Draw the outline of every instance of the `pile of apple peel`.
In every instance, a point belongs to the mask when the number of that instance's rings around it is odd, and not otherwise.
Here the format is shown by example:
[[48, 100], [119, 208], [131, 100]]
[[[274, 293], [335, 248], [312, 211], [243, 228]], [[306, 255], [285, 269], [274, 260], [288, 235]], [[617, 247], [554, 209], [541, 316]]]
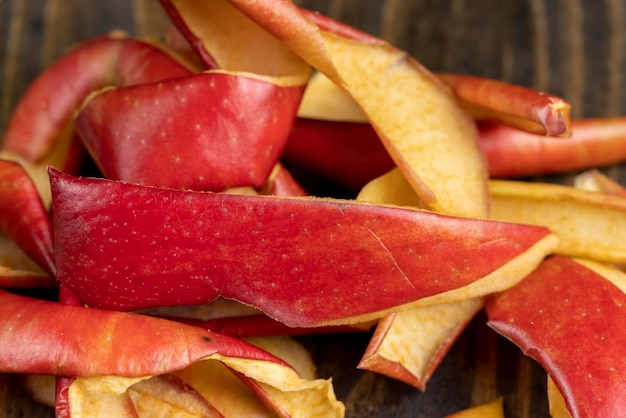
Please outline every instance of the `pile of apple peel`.
[[[621, 269], [626, 253], [620, 231], [626, 231], [626, 191], [596, 171], [584, 173], [576, 187], [503, 178], [582, 169], [620, 161], [616, 136], [588, 126], [625, 126], [621, 119], [569, 121], [569, 104], [558, 97], [497, 81], [459, 75], [431, 73], [411, 57], [382, 40], [285, 1], [163, 0], [162, 5], [175, 26], [166, 42], [143, 41], [116, 32], [78, 44], [35, 80], [15, 109], [0, 147], [0, 305], [4, 325], [0, 333], [0, 372], [25, 374], [24, 384], [36, 400], [55, 406], [58, 417], [227, 416], [342, 417], [346, 407], [335, 396], [331, 379], [317, 378], [311, 357], [293, 335], [338, 332], [371, 332], [371, 341], [357, 367], [397, 379], [422, 390], [458, 336], [481, 309], [486, 311], [489, 325], [541, 364], [548, 374], [551, 415], [557, 417], [620, 416], [625, 407], [626, 370], [623, 365], [626, 277]], [[502, 398], [458, 413], [454, 417], [503, 416]], [[341, 194], [310, 195], [312, 177], [341, 186]], [[51, 288], [58, 296], [52, 302], [14, 293], [18, 289]], [[542, 153], [521, 151], [520, 138], [552, 144]], [[509, 171], [509, 162], [527, 155], [539, 164]], [[607, 150], [562, 163], [562, 154], [584, 156], [586, 147]], [[94, 162], [96, 174], [84, 174], [85, 161]]]

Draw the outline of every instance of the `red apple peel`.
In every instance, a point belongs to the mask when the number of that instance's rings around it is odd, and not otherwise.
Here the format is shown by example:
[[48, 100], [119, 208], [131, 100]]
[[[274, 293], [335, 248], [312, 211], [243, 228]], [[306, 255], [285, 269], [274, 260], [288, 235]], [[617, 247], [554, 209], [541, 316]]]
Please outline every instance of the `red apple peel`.
[[626, 412], [625, 396], [626, 378], [626, 364], [623, 360], [623, 351], [626, 344], [626, 335], [623, 331], [626, 318], [624, 311], [626, 301], [623, 276], [620, 288], [593, 270], [578, 262], [562, 256], [552, 256], [542, 263], [536, 271], [515, 287], [494, 297], [487, 302], [488, 325], [516, 344], [528, 355], [534, 358], [544, 367], [559, 389], [573, 418], [596, 416], [623, 416]]
[[[488, 274], [551, 235], [547, 228], [443, 216], [431, 212], [334, 200], [234, 195], [155, 188], [102, 179], [79, 178], [51, 170], [57, 279], [72, 289], [88, 305], [110, 309], [133, 310], [156, 306], [201, 304], [222, 296], [261, 308], [272, 317], [292, 326], [317, 326], [346, 321], [361, 322], [392, 308], [467, 285]], [[336, 286], [346, 279], [346, 288]], [[332, 252], [326, 251], [330, 244], [336, 249]]]

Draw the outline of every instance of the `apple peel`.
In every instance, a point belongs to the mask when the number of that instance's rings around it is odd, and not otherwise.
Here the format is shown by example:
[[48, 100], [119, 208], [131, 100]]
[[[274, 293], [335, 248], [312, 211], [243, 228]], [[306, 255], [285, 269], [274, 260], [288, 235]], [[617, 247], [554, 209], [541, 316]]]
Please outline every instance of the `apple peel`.
[[574, 186], [578, 189], [600, 192], [622, 197], [626, 197], [626, 188], [618, 182], [607, 176], [597, 169], [591, 169], [578, 174], [574, 179]]
[[305, 84], [311, 75], [311, 67], [281, 42], [275, 39], [260, 27], [248, 19], [226, 1], [161, 0], [161, 5], [181, 35], [186, 40], [207, 69], [221, 69], [226, 71], [250, 73], [277, 78], [295, 78], [299, 84]]
[[37, 189], [29, 176], [20, 164], [0, 158], [0, 231], [16, 242], [21, 249], [53, 278], [55, 273], [53, 250], [52, 226], [49, 215], [44, 206]]
[[522, 351], [536, 360], [543, 366], [562, 394], [569, 411], [573, 418], [595, 416], [623, 416], [626, 412], [626, 392], [626, 365], [623, 361], [623, 348], [626, 344], [626, 335], [623, 331], [626, 318], [624, 307], [626, 303], [626, 275], [617, 269], [589, 261], [581, 262], [562, 256], [554, 256], [545, 260], [536, 270], [517, 286], [490, 299], [486, 305], [489, 326], [519, 346]]
[[561, 137], [566, 138], [571, 136], [570, 104], [562, 98], [532, 89], [527, 87], [487, 78], [466, 75], [437, 73], [437, 76], [447, 84], [461, 101], [466, 110], [477, 120], [488, 120], [501, 122], [526, 132], [553, 137]]
[[5, 288], [56, 288], [58, 284], [55, 279], [48, 274], [29, 257], [23, 251], [14, 241], [10, 239], [4, 234], [0, 234], [0, 287]]
[[[7, 325], [3, 330], [0, 351], [0, 368], [6, 372], [43, 374], [86, 377], [110, 375], [132, 377], [140, 377], [163, 374], [182, 368], [189, 364], [221, 351], [228, 356], [247, 356], [254, 359], [278, 360], [250, 347], [239, 340], [195, 327], [163, 319], [134, 314], [106, 311], [62, 304], [15, 295], [4, 291], [0, 291], [2, 316], [6, 319]], [[128, 339], [128, 335], [138, 336], [137, 330], [144, 332], [145, 338]], [[156, 340], [153, 335], [160, 335]], [[180, 356], [181, 351], [187, 355]]]
[[[82, 401], [72, 400], [72, 390], [80, 389], [93, 393], [103, 393], [102, 388], [111, 388], [111, 404], [123, 408], [126, 401], [113, 398], [125, 392], [129, 386], [150, 376], [166, 374], [183, 368], [198, 361], [218, 360], [250, 379], [259, 380], [265, 390], [280, 398], [283, 390], [298, 394], [300, 400], [313, 399], [314, 405], [324, 411], [342, 411], [343, 405], [334, 398], [330, 381], [310, 381], [299, 377], [294, 369], [278, 358], [246, 342], [198, 328], [158, 318], [66, 305], [14, 295], [0, 290], [0, 312], [7, 321], [7, 326], [3, 328], [0, 350], [0, 368], [6, 372], [77, 376], [69, 386], [68, 402], [69, 408]], [[146, 338], [140, 338], [136, 330], [140, 330]], [[131, 340], [127, 335], [135, 335]]]
[[199, 393], [193, 388], [174, 375], [169, 374], [142, 380], [134, 384], [128, 389], [128, 393], [139, 416], [144, 417], [157, 413], [161, 416], [175, 417], [180, 416], [194, 416], [210, 418], [224, 418], [222, 414]]
[[291, 128], [304, 88], [304, 84], [290, 84], [284, 79], [277, 80], [266, 77], [216, 70], [152, 83], [107, 90], [94, 96], [84, 105], [75, 122], [75, 127], [90, 153], [106, 177], [147, 185], [218, 191], [231, 187], [245, 186], [262, 187], [279, 158]]
[[571, 122], [571, 137], [564, 140], [525, 132], [500, 123], [484, 122], [479, 123], [480, 145], [488, 161], [490, 176], [494, 178], [509, 178], [569, 172], [620, 163], [626, 160], [626, 148], [624, 144], [626, 129], [626, 117], [606, 117], [600, 118], [577, 119]]
[[80, 43], [75, 46], [43, 72], [31, 83], [13, 111], [6, 131], [1, 141], [0, 154], [2, 158], [20, 163], [28, 172], [34, 182], [46, 208], [50, 207], [50, 193], [46, 167], [50, 165], [65, 171], [76, 172], [82, 163], [85, 150], [74, 132], [73, 119], [83, 100], [93, 92], [109, 86], [139, 84], [167, 78], [173, 78], [194, 73], [197, 69], [178, 59], [173, 52], [161, 45], [126, 37], [124, 33], [118, 31]]
[[[80, 178], [51, 170], [55, 248], [58, 280], [68, 286], [88, 305], [107, 309], [132, 310], [158, 306], [202, 304], [221, 296], [254, 306], [290, 326], [314, 326], [361, 322], [377, 317], [399, 306], [425, 300], [441, 303], [482, 295], [519, 279], [555, 247], [556, 239], [547, 228], [454, 217], [405, 208], [364, 204], [346, 200], [235, 195], [156, 188], [103, 179]], [[495, 282], [504, 271], [508, 275], [501, 284]], [[326, 250], [330, 244], [337, 250], [329, 254]], [[347, 288], [336, 286], [345, 281]]]
[[624, 197], [574, 188], [570, 186], [545, 183], [535, 183], [507, 180], [492, 180], [489, 185], [492, 197], [491, 213], [492, 219], [545, 226], [551, 229], [559, 238], [559, 246], [555, 251], [561, 254], [610, 262], [626, 263], [626, 249], [622, 237], [626, 232], [626, 201]]
[[409, 309], [393, 313], [380, 320], [365, 353], [358, 364], [358, 368], [375, 372], [397, 379], [424, 391], [428, 381], [445, 355], [469, 322], [483, 306], [483, 298], [473, 298], [449, 304], [427, 306], [416, 309]]

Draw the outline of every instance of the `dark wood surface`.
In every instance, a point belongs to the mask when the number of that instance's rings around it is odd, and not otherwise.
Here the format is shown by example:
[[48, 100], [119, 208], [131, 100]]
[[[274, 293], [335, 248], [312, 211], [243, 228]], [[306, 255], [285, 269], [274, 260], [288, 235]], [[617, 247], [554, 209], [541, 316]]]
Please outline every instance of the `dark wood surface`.
[[[572, 103], [574, 117], [620, 115], [626, 108], [624, 60], [625, 47], [624, 30], [626, 1], [620, 0], [464, 0], [390, 0], [386, 1], [362, 0], [300, 0], [301, 5], [321, 11], [347, 23], [381, 36], [412, 54], [432, 70], [482, 75], [530, 86], [563, 96]], [[548, 416], [545, 393], [546, 375], [535, 362], [521, 354], [517, 348], [487, 328], [481, 313], [458, 340], [429, 383], [424, 393], [388, 378], [355, 369], [368, 341], [368, 335], [337, 335], [302, 339], [317, 361], [320, 377], [333, 377], [337, 396], [347, 404], [347, 417], [441, 417], [467, 407], [503, 396], [507, 418], [540, 418]], [[0, 133], [5, 129], [11, 110], [30, 81], [75, 42], [116, 29], [123, 29], [133, 36], [160, 37], [167, 21], [156, 0], [113, 0], [103, 1], [71, 0], [0, 0]], [[17, 384], [17, 375], [0, 375], [0, 416], [10, 418], [23, 417], [53, 417], [52, 409], [33, 403]], [[617, 177], [618, 167], [606, 169]]]

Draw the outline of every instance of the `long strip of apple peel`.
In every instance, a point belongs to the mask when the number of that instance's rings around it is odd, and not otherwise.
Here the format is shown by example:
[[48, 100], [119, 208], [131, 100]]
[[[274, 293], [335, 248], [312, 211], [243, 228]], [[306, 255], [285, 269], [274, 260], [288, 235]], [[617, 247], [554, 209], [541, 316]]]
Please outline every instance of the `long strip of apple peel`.
[[471, 216], [483, 216], [487, 196], [483, 192], [487, 175], [484, 160], [478, 146], [478, 136], [475, 126], [459, 108], [452, 97], [431, 80], [430, 76], [413, 64], [412, 59], [403, 53], [381, 45], [365, 44], [324, 33], [323, 37], [337, 67], [341, 69], [343, 86], [365, 111], [390, 155], [424, 203], [436, 211]]
[[[0, 290], [0, 311], [6, 326], [1, 329], [0, 348], [0, 371], [10, 373], [28, 373], [84, 377], [113, 375], [133, 378], [170, 373], [221, 350], [226, 355], [273, 361], [285, 365], [281, 360], [243, 341], [207, 330], [167, 320], [140, 315], [73, 306], [21, 296]], [[129, 339], [130, 334], [136, 338]]]
[[482, 216], [487, 205], [487, 193], [485, 185], [487, 174], [484, 160], [479, 148], [477, 131], [472, 121], [441, 82], [407, 54], [381, 40], [348, 27], [323, 16], [298, 9], [291, 1], [250, 2], [241, 0], [231, 0], [232, 4], [291, 48], [296, 53], [346, 91], [361, 107], [378, 133], [391, 156], [404, 173], [425, 204], [437, 211], [468, 216]]
[[527, 177], [535, 175], [567, 172], [603, 166], [623, 162], [626, 158], [626, 147], [623, 142], [626, 135], [626, 117], [614, 117], [578, 119], [572, 121], [572, 136], [566, 140], [528, 133], [500, 123], [482, 122], [479, 125], [481, 139], [480, 143], [488, 161], [491, 177], [501, 178], [512, 177]]
[[[112, 309], [133, 310], [158, 306], [206, 303], [221, 295], [257, 307], [290, 326], [315, 326], [361, 322], [379, 317], [401, 305], [425, 298], [443, 302], [479, 296], [503, 287], [497, 284], [514, 281], [554, 247], [556, 239], [547, 228], [449, 216], [407, 208], [366, 204], [348, 200], [235, 195], [156, 188], [103, 179], [80, 178], [51, 170], [57, 279], [69, 286], [90, 306]], [[506, 272], [506, 277], [497, 277], [500, 271]]]

